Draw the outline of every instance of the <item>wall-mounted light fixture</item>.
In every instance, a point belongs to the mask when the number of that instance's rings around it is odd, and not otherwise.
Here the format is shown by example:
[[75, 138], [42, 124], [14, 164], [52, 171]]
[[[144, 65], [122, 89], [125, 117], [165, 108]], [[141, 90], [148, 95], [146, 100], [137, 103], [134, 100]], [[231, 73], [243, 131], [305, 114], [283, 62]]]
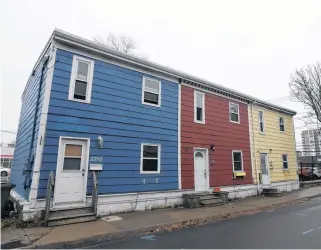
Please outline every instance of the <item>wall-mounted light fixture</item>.
[[103, 144], [103, 138], [100, 136], [98, 136], [98, 143], [100, 148], [102, 148]]
[[216, 145], [212, 144], [211, 143], [210, 148], [212, 151], [215, 151], [215, 146]]

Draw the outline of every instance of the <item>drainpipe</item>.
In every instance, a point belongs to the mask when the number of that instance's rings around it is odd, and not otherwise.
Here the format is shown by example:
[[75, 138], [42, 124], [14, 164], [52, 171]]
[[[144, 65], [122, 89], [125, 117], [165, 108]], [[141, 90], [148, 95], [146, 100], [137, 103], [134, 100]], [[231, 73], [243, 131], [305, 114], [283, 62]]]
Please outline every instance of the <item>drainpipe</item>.
[[252, 131], [253, 137], [252, 135], [253, 141], [253, 147], [254, 153], [255, 167], [256, 175], [257, 191], [258, 196], [259, 194], [259, 184], [258, 177], [259, 175], [257, 165], [256, 151], [255, 134], [254, 127], [253, 110], [253, 104], [255, 104], [255, 101], [251, 103], [251, 113], [252, 127]]
[[39, 107], [39, 103], [41, 92], [42, 87], [43, 83], [44, 72], [49, 58], [49, 55], [45, 55], [43, 59], [43, 64], [42, 66], [40, 78], [38, 91], [37, 96], [35, 109], [35, 113], [33, 119], [33, 124], [31, 137], [31, 141], [30, 145], [28, 158], [26, 163], [26, 167], [24, 173], [26, 176], [25, 175], [24, 189], [31, 186], [30, 185], [31, 179], [29, 179], [29, 174], [31, 173], [32, 165], [34, 160], [33, 159], [32, 151], [34, 143], [35, 134], [37, 115]]

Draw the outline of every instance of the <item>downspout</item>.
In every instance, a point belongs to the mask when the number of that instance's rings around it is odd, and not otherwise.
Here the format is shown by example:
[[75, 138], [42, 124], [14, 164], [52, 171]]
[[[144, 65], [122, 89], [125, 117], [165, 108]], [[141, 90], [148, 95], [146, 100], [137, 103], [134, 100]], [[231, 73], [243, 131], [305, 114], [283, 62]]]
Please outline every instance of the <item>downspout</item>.
[[39, 108], [39, 101], [40, 99], [43, 82], [44, 73], [49, 57], [48, 55], [45, 55], [43, 61], [40, 78], [38, 91], [37, 96], [35, 109], [35, 113], [33, 119], [33, 124], [32, 128], [31, 141], [29, 151], [29, 153], [24, 172], [23, 174], [25, 175], [24, 187], [25, 191], [27, 187], [30, 187], [31, 181], [31, 179], [29, 179], [29, 174], [30, 174], [32, 170], [32, 166], [34, 159], [33, 158], [32, 152], [34, 143], [35, 135], [36, 123], [37, 119], [37, 115]]
[[252, 132], [253, 144], [254, 156], [255, 164], [256, 178], [257, 188], [257, 192], [258, 196], [260, 192], [259, 185], [258, 175], [259, 176], [257, 165], [256, 149], [256, 145], [255, 134], [254, 127], [253, 110], [253, 104], [255, 104], [255, 101], [251, 103], [251, 112], [252, 128]]

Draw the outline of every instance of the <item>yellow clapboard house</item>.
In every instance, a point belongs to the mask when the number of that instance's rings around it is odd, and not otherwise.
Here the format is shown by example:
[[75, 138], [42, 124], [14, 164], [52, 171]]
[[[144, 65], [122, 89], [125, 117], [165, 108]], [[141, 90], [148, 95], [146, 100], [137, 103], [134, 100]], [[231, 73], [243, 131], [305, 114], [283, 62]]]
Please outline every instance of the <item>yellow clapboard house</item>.
[[289, 191], [299, 189], [299, 184], [297, 172], [297, 164], [295, 142], [295, 135], [293, 123], [293, 117], [296, 113], [293, 111], [282, 108], [279, 109], [275, 108], [272, 109], [266, 106], [256, 105], [255, 103], [249, 105], [249, 119], [251, 146], [252, 164], [253, 180], [259, 189], [266, 187], [273, 187], [277, 188], [281, 191]]

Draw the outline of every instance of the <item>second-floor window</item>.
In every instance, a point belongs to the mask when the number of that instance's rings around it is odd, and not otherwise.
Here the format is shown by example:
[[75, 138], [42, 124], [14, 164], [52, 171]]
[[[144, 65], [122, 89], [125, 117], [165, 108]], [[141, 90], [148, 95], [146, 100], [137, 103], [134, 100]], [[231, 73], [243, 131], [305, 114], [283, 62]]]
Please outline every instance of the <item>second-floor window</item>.
[[284, 119], [285, 118], [281, 117], [279, 119], [279, 127], [281, 132], [284, 132], [285, 130]]
[[205, 104], [204, 97], [205, 99], [204, 93], [203, 93], [196, 91], [194, 93], [194, 121], [198, 123], [205, 123]]
[[259, 111], [259, 129], [260, 133], [264, 133], [265, 132], [264, 119], [264, 113], [263, 111]]
[[78, 56], [74, 56], [72, 66], [71, 79], [69, 91], [69, 95], [68, 99], [70, 100], [88, 103], [90, 103], [91, 99], [91, 94], [93, 78], [94, 62], [94, 61], [84, 58]]
[[157, 80], [151, 78], [143, 77], [143, 84], [142, 103], [145, 104], [151, 105], [153, 106], [160, 107], [161, 103], [161, 82]]
[[230, 121], [231, 122], [238, 123], [240, 122], [239, 111], [239, 104], [233, 103], [230, 102], [229, 105]]

